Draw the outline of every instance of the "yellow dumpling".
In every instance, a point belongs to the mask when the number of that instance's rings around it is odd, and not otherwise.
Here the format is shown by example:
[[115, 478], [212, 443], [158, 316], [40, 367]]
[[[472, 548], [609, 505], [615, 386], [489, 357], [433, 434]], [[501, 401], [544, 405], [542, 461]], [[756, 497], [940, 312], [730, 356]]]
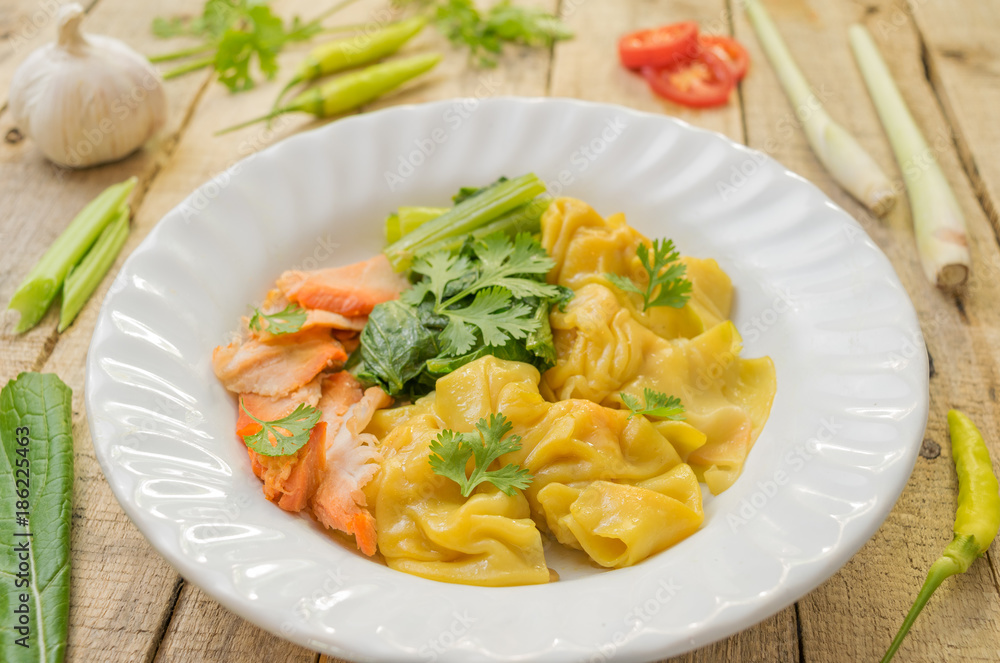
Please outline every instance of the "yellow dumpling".
[[[743, 344], [732, 322], [722, 322], [692, 339], [666, 340], [641, 324], [607, 287], [594, 283], [580, 287], [564, 312], [554, 312], [550, 317], [557, 351], [558, 363], [543, 375], [542, 392], [549, 400], [586, 399], [612, 407], [621, 407], [620, 391], [643, 398], [645, 387], [679, 397], [687, 412], [684, 424], [660, 422], [660, 431], [681, 438], [674, 445], [715, 495], [734, 483], [752, 446], [767, 419], [776, 388], [773, 364], [768, 357], [746, 360], [738, 358]], [[690, 425], [706, 437], [701, 445], [696, 435], [679, 436]]]
[[648, 277], [635, 252], [640, 244], [652, 245], [649, 240], [627, 224], [622, 214], [616, 214], [604, 219], [589, 205], [574, 198], [559, 198], [551, 204], [542, 218], [542, 245], [558, 263], [548, 275], [549, 282], [577, 290], [588, 283], [597, 283], [611, 288], [622, 305], [641, 323], [664, 338], [691, 338], [727, 319], [730, 313], [732, 298], [732, 282], [714, 260], [685, 257], [680, 258], [687, 268], [685, 276], [692, 284], [691, 298], [683, 308], [655, 307], [643, 312], [643, 301], [640, 295], [619, 290], [603, 275], [610, 273], [628, 277], [644, 288]]
[[412, 414], [411, 418], [391, 429], [380, 443], [384, 459], [376, 481], [374, 503], [378, 521], [378, 547], [390, 568], [439, 581], [487, 586], [503, 586], [547, 583], [551, 577], [545, 563], [540, 533], [529, 515], [528, 503], [520, 492], [509, 497], [489, 484], [481, 484], [468, 499], [463, 497], [456, 483], [433, 472], [428, 460], [430, 444], [441, 430], [439, 419], [429, 414]]
[[[420, 513], [439, 513], [443, 490], [447, 490], [447, 509], [457, 509], [458, 489], [452, 481], [433, 475], [427, 462], [428, 445], [441, 429], [470, 432], [478, 420], [501, 411], [513, 425], [512, 433], [521, 437], [521, 449], [500, 457], [498, 467], [512, 462], [530, 471], [534, 478], [521, 498], [539, 527], [550, 530], [561, 543], [586, 551], [599, 565], [614, 567], [632, 565], [694, 533], [703, 521], [700, 489], [692, 469], [683, 463], [674, 446], [674, 435], [682, 446], [691, 444], [685, 433], [669, 432], [667, 437], [644, 417], [629, 417], [626, 412], [581, 399], [549, 403], [538, 393], [539, 373], [533, 366], [487, 356], [468, 364], [438, 380], [433, 397], [422, 399], [407, 410], [408, 420], [399, 424], [398, 415], [383, 415], [394, 419], [394, 426], [382, 443], [387, 450], [375, 503], [379, 527], [379, 546], [391, 567], [430, 577], [428, 560], [415, 565], [416, 553], [426, 554], [426, 544], [413, 526], [399, 528], [401, 504], [412, 514], [418, 501]], [[444, 570], [435, 557], [434, 573], [451, 575], [453, 582], [467, 582], [467, 561]], [[507, 549], [501, 548], [496, 564], [512, 565]], [[424, 495], [415, 495], [408, 487], [424, 481]], [[400, 462], [420, 465], [401, 475]], [[510, 518], [523, 518], [528, 514], [512, 510], [504, 514]], [[425, 538], [428, 518], [424, 516], [419, 529]], [[443, 529], [434, 530], [439, 547]], [[384, 429], [388, 422], [375, 421], [372, 425]], [[464, 528], [462, 521], [445, 521]], [[451, 538], [447, 549], [455, 550]]]
[[537, 497], [544, 510], [548, 527], [562, 544], [584, 550], [595, 562], [606, 567], [622, 567], [632, 565], [671, 546], [695, 532], [703, 521], [701, 493], [697, 478], [688, 464], [679, 464], [670, 471], [635, 485], [598, 481], [583, 485], [576, 484], [550, 483], [540, 490]]

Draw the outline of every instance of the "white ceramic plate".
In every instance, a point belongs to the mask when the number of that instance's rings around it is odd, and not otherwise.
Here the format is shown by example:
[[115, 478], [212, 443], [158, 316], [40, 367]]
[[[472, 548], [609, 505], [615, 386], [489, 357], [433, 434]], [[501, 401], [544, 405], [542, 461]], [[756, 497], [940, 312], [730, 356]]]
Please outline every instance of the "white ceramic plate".
[[[284, 141], [239, 164], [205, 185], [167, 215], [127, 261], [104, 303], [88, 357], [86, 402], [96, 453], [118, 501], [150, 542], [184, 577], [251, 622], [308, 647], [354, 660], [413, 661], [643, 661], [675, 655], [734, 633], [782, 609], [835, 573], [879, 527], [908, 480], [924, 430], [928, 403], [926, 354], [913, 308], [886, 258], [852, 219], [812, 185], [757, 152], [672, 119], [610, 106], [563, 100], [455, 100], [356, 116]], [[558, 557], [564, 580], [552, 585], [495, 589], [444, 584], [406, 575], [367, 560], [307, 520], [287, 514], [265, 500], [241, 444], [234, 438], [235, 404], [212, 375], [210, 354], [283, 269], [349, 263], [380, 250], [384, 214], [401, 204], [443, 205], [457, 188], [533, 171], [550, 183], [550, 191], [581, 197], [603, 214], [620, 211], [647, 236], [671, 236], [684, 253], [717, 259], [736, 284], [735, 322], [745, 337], [745, 356], [771, 355], [776, 365], [778, 389], [770, 419], [735, 486], [707, 503], [705, 525], [694, 536], [635, 567], [600, 573]]]

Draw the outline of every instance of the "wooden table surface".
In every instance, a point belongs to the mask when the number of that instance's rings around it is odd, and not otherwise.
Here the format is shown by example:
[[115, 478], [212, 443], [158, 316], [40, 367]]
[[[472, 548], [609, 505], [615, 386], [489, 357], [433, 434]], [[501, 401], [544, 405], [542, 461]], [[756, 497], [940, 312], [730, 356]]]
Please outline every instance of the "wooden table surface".
[[[931, 360], [931, 408], [925, 441], [906, 490], [879, 531], [845, 567], [794, 605], [741, 633], [673, 661], [785, 662], [874, 661], [881, 656], [934, 559], [950, 538], [957, 490], [945, 425], [945, 411], [956, 406], [969, 413], [986, 433], [995, 459], [1000, 459], [997, 395], [1000, 351], [1000, 217], [1000, 124], [993, 115], [1000, 106], [1000, 3], [978, 0], [764, 0], [791, 50], [832, 116], [851, 130], [894, 180], [901, 176], [847, 45], [846, 28], [857, 21], [868, 25], [958, 197], [968, 222], [974, 268], [969, 285], [956, 292], [942, 292], [926, 281], [919, 264], [906, 199], [885, 219], [874, 219], [835, 184], [814, 157], [737, 0], [533, 0], [564, 17], [577, 36], [549, 51], [510, 51], [496, 70], [474, 70], [433, 31], [423, 33], [412, 48], [444, 48], [448, 58], [424, 83], [388, 98], [377, 106], [462, 96], [547, 95], [609, 102], [675, 116], [765, 152], [813, 182], [859, 220], [891, 260], [919, 313]], [[85, 356], [99, 307], [111, 278], [107, 278], [70, 330], [58, 335], [55, 309], [30, 333], [13, 337], [11, 317], [3, 318], [0, 340], [0, 384], [26, 370], [55, 372], [73, 388], [76, 479], [73, 510], [72, 581], [68, 661], [113, 661], [334, 661], [281, 639], [237, 617], [182, 579], [146, 542], [118, 505], [95, 459], [83, 406]], [[158, 140], [122, 162], [90, 170], [66, 171], [45, 161], [30, 140], [19, 139], [4, 100], [12, 72], [30, 50], [54, 39], [53, 0], [1, 0], [0, 11], [0, 153], [0, 303], [6, 303], [32, 264], [85, 203], [110, 184], [136, 174], [133, 231], [119, 264], [165, 213], [203, 182], [242, 157], [315, 123], [298, 117], [274, 132], [258, 127], [215, 138], [211, 132], [268, 108], [280, 84], [273, 82], [234, 96], [203, 73], [167, 82], [171, 118]], [[617, 66], [615, 38], [632, 29], [695, 18], [706, 31], [734, 34], [751, 52], [752, 69], [727, 107], [698, 113], [655, 99], [641, 80]], [[898, 656], [899, 661], [1000, 661], [997, 546], [966, 574], [948, 581], [922, 615]], [[204, 0], [83, 0], [88, 6], [86, 31], [118, 37], [143, 53], [163, 52], [183, 45], [154, 39], [148, 29], [153, 16], [198, 12]], [[372, 21], [385, 6], [384, 0], [365, 0], [340, 15], [345, 23]], [[330, 2], [273, 0], [281, 15], [313, 15]], [[281, 56], [285, 73], [302, 54], [293, 50]]]

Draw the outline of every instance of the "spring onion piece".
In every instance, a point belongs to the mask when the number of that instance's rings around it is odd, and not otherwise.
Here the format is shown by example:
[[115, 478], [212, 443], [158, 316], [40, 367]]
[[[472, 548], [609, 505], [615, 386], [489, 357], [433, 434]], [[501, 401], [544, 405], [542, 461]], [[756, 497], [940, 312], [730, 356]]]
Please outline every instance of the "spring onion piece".
[[398, 272], [407, 268], [415, 253], [438, 241], [464, 236], [476, 229], [497, 219], [504, 214], [527, 203], [546, 190], [545, 183], [535, 175], [530, 173], [517, 178], [499, 182], [464, 200], [440, 216], [428, 222], [386, 247], [384, 252]]
[[766, 10], [757, 0], [745, 0], [745, 8], [763, 49], [771, 63], [788, 98], [795, 109], [809, 109], [804, 112], [797, 112], [809, 142], [818, 159], [844, 189], [878, 216], [884, 216], [896, 202], [896, 194], [890, 181], [874, 160], [846, 129], [832, 120], [822, 106], [795, 62]]
[[105, 276], [124, 245], [129, 233], [129, 221], [130, 209], [126, 204], [114, 220], [106, 227], [81, 262], [70, 271], [64, 282], [58, 331], [61, 332], [68, 328]]
[[901, 169], [910, 201], [918, 249], [927, 278], [939, 286], [956, 286], [965, 283], [969, 275], [970, 259], [965, 222], [958, 201], [933, 153], [913, 118], [871, 36], [863, 26], [855, 25], [849, 29], [849, 41], [858, 65]]
[[21, 317], [14, 332], [21, 333], [35, 326], [41, 319], [53, 301], [71, 268], [79, 262], [101, 233], [118, 215], [138, 180], [133, 177], [107, 189], [84, 207], [28, 274], [10, 301], [8, 309], [20, 311]]

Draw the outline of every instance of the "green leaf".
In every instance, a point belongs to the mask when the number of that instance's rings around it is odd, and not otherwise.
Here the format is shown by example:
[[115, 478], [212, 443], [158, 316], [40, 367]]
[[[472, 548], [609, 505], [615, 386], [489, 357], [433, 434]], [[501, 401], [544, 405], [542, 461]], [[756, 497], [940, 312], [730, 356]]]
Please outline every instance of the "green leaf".
[[511, 293], [503, 288], [495, 287], [477, 292], [471, 304], [458, 308], [446, 309], [440, 312], [449, 318], [449, 323], [441, 333], [442, 351], [446, 353], [456, 355], [468, 352], [475, 340], [474, 328], [480, 332], [483, 343], [490, 346], [497, 346], [506, 343], [509, 338], [522, 339], [537, 327], [537, 323], [531, 316], [531, 308], [523, 303], [511, 304]]
[[621, 391], [620, 396], [623, 402], [630, 411], [629, 419], [637, 415], [643, 415], [672, 420], [683, 420], [685, 410], [679, 398], [659, 392], [647, 387], [644, 391], [645, 404], [641, 403], [638, 397]]
[[[514, 495], [516, 489], [526, 489], [533, 479], [529, 471], [514, 464], [508, 464], [496, 470], [489, 470], [490, 465], [501, 456], [521, 449], [521, 436], [507, 434], [514, 428], [502, 413], [491, 414], [489, 419], [480, 419], [475, 425], [477, 433], [457, 433], [451, 430], [443, 430], [429, 447], [429, 463], [435, 473], [455, 481], [459, 485], [463, 496], [468, 497], [476, 486], [484, 482], [489, 482], [509, 497]], [[470, 475], [465, 474], [469, 459], [474, 459], [474, 466]]]
[[244, 441], [249, 448], [263, 455], [270, 456], [281, 456], [293, 454], [307, 443], [312, 430], [318, 422], [322, 414], [320, 410], [305, 403], [300, 403], [293, 412], [277, 420], [265, 421], [258, 419], [246, 409], [241, 398], [239, 407], [251, 420], [261, 425], [261, 431], [244, 437]]
[[[73, 479], [72, 392], [56, 375], [23, 372], [0, 391], [0, 435], [4, 452], [0, 464], [0, 572], [4, 579], [4, 589], [0, 593], [0, 613], [6, 617], [0, 629], [0, 659], [14, 663], [23, 661], [57, 663], [63, 660], [67, 642], [70, 577], [70, 542]], [[18, 616], [24, 605], [30, 632], [18, 632]]]
[[619, 275], [607, 273], [604, 277], [621, 290], [638, 293], [644, 297], [643, 311], [655, 306], [667, 306], [675, 308], [682, 308], [690, 296], [692, 285], [684, 276], [686, 272], [686, 266], [679, 261], [679, 254], [675, 249], [672, 240], [653, 240], [652, 250], [648, 244], [640, 244], [637, 248], [637, 255], [648, 276], [648, 284], [645, 291], [632, 281]]
[[423, 372], [426, 361], [438, 354], [439, 350], [434, 333], [425, 327], [417, 310], [398, 300], [392, 300], [375, 306], [361, 334], [361, 356], [366, 369], [357, 376], [366, 382], [379, 385], [392, 396], [405, 395], [407, 383], [416, 378]]
[[250, 330], [258, 332], [264, 331], [273, 335], [280, 335], [297, 332], [301, 329], [307, 318], [307, 312], [296, 304], [289, 304], [282, 311], [270, 314], [263, 314], [259, 308], [255, 308], [252, 316], [249, 321], [248, 326]]
[[559, 18], [538, 8], [514, 5], [508, 0], [503, 0], [484, 12], [479, 11], [472, 0], [397, 0], [397, 4], [424, 6], [430, 5], [434, 7], [436, 24], [441, 32], [457, 47], [468, 48], [470, 60], [479, 67], [495, 67], [505, 44], [515, 44], [533, 47], [549, 47], [556, 41], [571, 38], [573, 34]]

